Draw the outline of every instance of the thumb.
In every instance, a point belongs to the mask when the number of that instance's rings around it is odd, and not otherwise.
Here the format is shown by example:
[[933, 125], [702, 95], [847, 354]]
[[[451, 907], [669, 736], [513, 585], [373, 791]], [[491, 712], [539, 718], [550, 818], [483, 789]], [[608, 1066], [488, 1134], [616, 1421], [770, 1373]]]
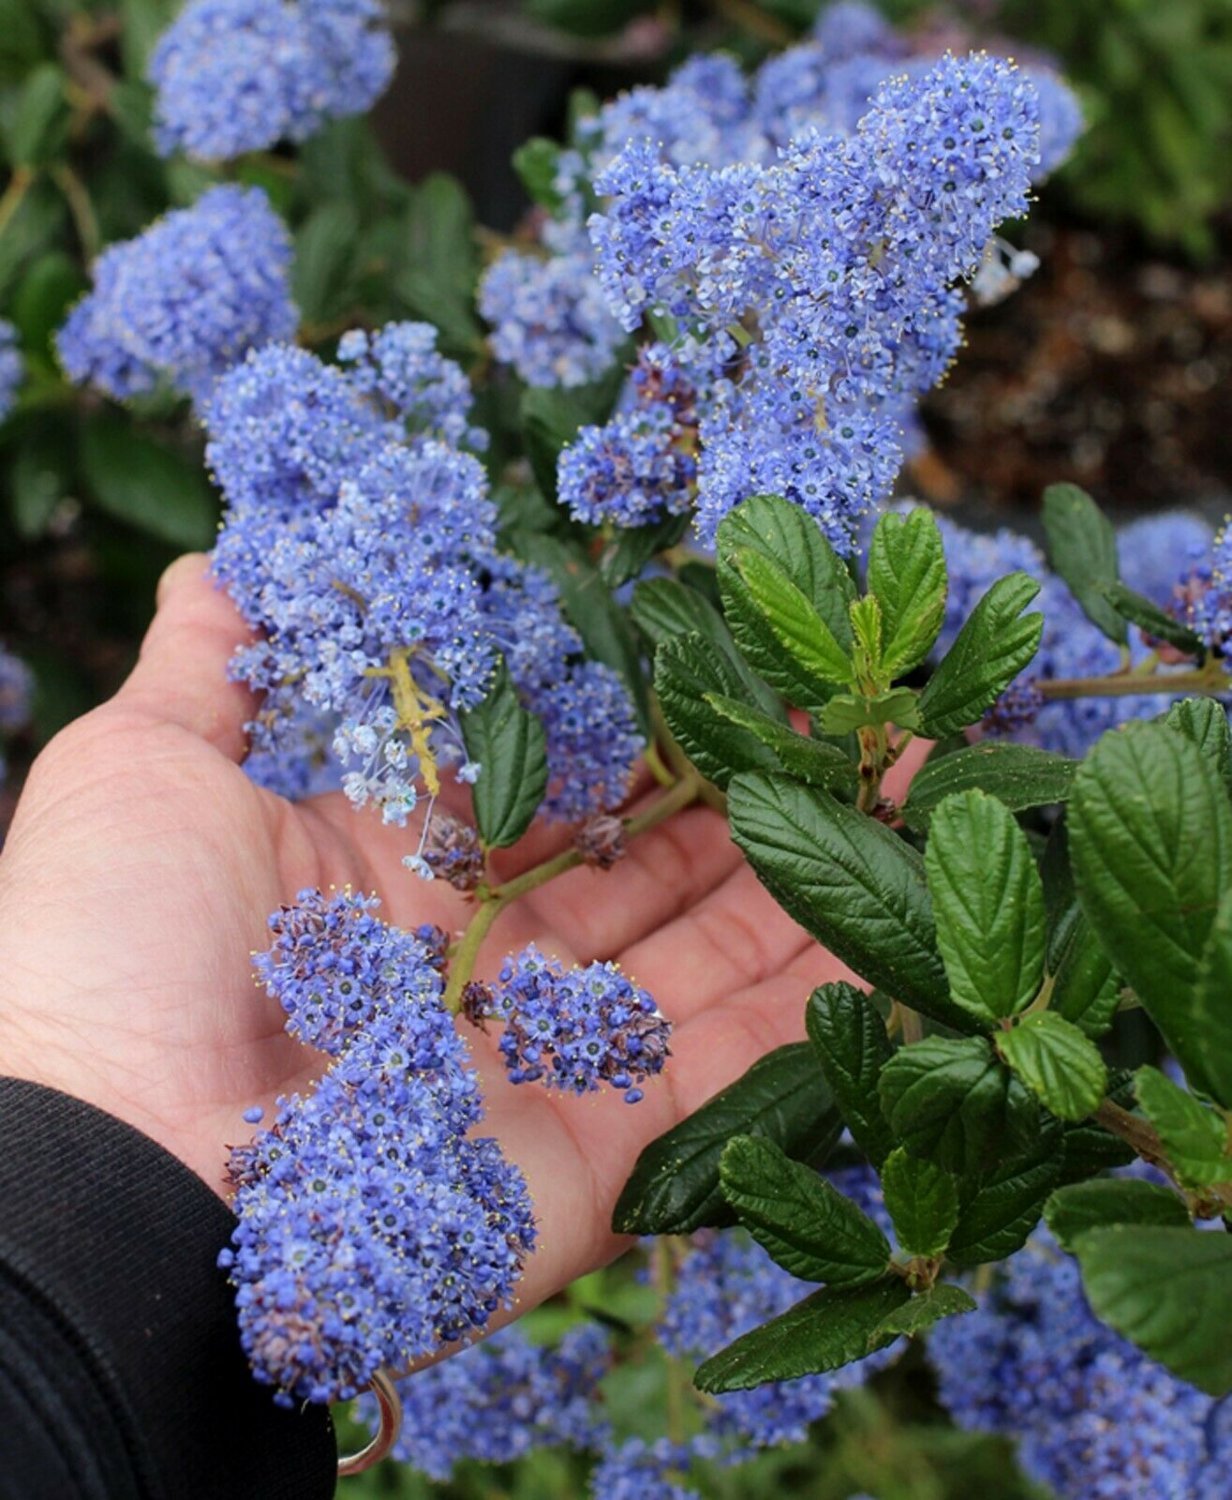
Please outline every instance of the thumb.
[[155, 719], [183, 727], [237, 762], [243, 759], [247, 746], [245, 727], [256, 711], [256, 698], [247, 688], [228, 679], [228, 664], [237, 647], [252, 640], [253, 634], [228, 598], [208, 577], [206, 555], [195, 553], [182, 556], [165, 571], [157, 587], [157, 611], [143, 642], [138, 662], [113, 701], [117, 705], [140, 711]]

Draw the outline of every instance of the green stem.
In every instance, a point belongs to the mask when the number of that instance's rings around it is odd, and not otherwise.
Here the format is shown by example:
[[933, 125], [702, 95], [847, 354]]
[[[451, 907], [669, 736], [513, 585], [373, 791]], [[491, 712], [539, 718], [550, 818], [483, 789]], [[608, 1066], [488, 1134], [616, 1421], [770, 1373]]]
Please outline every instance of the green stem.
[[13, 171], [4, 193], [0, 197], [0, 235], [4, 232], [19, 209], [35, 179], [35, 172], [27, 167], [18, 167]]
[[1156, 693], [1194, 693], [1217, 697], [1232, 694], [1232, 679], [1213, 658], [1200, 668], [1178, 673], [1122, 674], [1084, 678], [1040, 680], [1036, 685], [1044, 699], [1072, 699], [1090, 696], [1121, 696]]
[[[460, 1009], [463, 990], [471, 978], [483, 942], [497, 918], [508, 905], [584, 862], [584, 855], [577, 848], [571, 848], [497, 886], [480, 885], [476, 892], [479, 904], [453, 955], [450, 976], [444, 998], [445, 1006], [456, 1015]], [[666, 793], [642, 813], [624, 820], [625, 837], [630, 841], [649, 831], [698, 799], [704, 784], [696, 772], [691, 771], [679, 779]]]
[[[1176, 1178], [1161, 1139], [1156, 1131], [1147, 1121], [1116, 1104], [1113, 1100], [1105, 1098], [1094, 1113], [1094, 1119], [1106, 1129], [1123, 1140], [1144, 1160], [1160, 1168], [1175, 1183]], [[1232, 1208], [1232, 1182], [1206, 1186], [1199, 1196], [1216, 1202], [1226, 1211]]]

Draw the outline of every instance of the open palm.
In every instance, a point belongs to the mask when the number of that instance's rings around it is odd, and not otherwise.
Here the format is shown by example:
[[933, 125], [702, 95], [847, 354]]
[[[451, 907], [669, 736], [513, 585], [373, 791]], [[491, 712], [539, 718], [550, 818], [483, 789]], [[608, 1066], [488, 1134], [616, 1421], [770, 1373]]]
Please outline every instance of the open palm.
[[[253, 785], [239, 768], [252, 699], [224, 677], [226, 662], [245, 630], [231, 606], [205, 579], [203, 558], [190, 556], [169, 570], [138, 667], [116, 697], [62, 732], [35, 763], [0, 863], [0, 1070], [48, 1083], [93, 1102], [144, 1130], [222, 1193], [227, 1144], [247, 1137], [242, 1111], [311, 1081], [323, 1059], [284, 1034], [280, 1008], [253, 984], [249, 954], [267, 943], [265, 917], [304, 886], [353, 886], [382, 896], [384, 917], [404, 925], [434, 922], [456, 934], [474, 907], [442, 882], [424, 884], [400, 865], [412, 839], [332, 795], [293, 805]], [[567, 962], [617, 958], [675, 1023], [672, 1059], [635, 1108], [613, 1093], [580, 1099], [507, 1083], [492, 1037], [471, 1033], [488, 1105], [487, 1126], [528, 1177], [540, 1226], [540, 1247], [527, 1269], [522, 1305], [532, 1304], [620, 1248], [608, 1225], [611, 1206], [641, 1147], [772, 1048], [801, 1034], [803, 1000], [813, 985], [846, 972], [782, 913], [742, 862], [718, 813], [694, 806], [637, 840], [614, 870], [575, 869], [504, 910], [483, 951], [478, 974], [491, 974], [504, 953], [532, 941]], [[564, 844], [566, 833], [542, 826], [496, 866], [504, 879]]]

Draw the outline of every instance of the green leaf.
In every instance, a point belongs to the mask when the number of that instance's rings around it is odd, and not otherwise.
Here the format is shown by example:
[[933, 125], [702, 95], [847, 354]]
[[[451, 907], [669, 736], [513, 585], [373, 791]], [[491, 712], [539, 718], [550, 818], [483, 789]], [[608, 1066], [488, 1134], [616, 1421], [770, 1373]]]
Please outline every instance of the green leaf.
[[1196, 1026], [1206, 1045], [1205, 1072], [1212, 1085], [1212, 1096], [1225, 1104], [1232, 1096], [1232, 891], [1226, 891], [1221, 901], [1200, 959], [1193, 1005]]
[[1111, 640], [1119, 644], [1127, 643], [1127, 633], [1124, 621], [1102, 592], [1101, 586], [1119, 582], [1119, 568], [1114, 527], [1087, 493], [1073, 484], [1053, 484], [1045, 490], [1043, 498], [1043, 518], [1052, 566], [1065, 582], [1092, 623]]
[[1042, 1133], [1030, 1153], [1004, 1161], [963, 1191], [960, 1216], [946, 1252], [957, 1265], [973, 1265], [1002, 1259], [1020, 1249], [1038, 1222], [1045, 1203], [1060, 1181], [1063, 1164], [1062, 1131], [1054, 1124]]
[[854, 641], [853, 657], [855, 678], [861, 682], [881, 685], [884, 680], [882, 661], [882, 616], [878, 601], [870, 594], [850, 604], [849, 613]]
[[997, 1050], [1015, 1073], [1057, 1118], [1076, 1122], [1093, 1113], [1104, 1096], [1108, 1070], [1093, 1042], [1076, 1026], [1055, 1013], [1044, 1010], [1024, 1016], [1011, 1030], [995, 1034]]
[[1161, 721], [1190, 740], [1211, 759], [1227, 788], [1232, 792], [1232, 730], [1229, 726], [1226, 709], [1219, 701], [1208, 698], [1191, 698], [1172, 704]]
[[867, 581], [869, 590], [879, 603], [883, 624], [882, 667], [889, 681], [903, 675], [925, 660], [936, 640], [943, 623], [947, 593], [947, 575], [942, 540], [935, 517], [925, 508], [918, 508], [905, 515], [889, 512], [878, 521], [870, 548]]
[[895, 1144], [880, 1107], [876, 1088], [882, 1069], [895, 1054], [882, 1019], [868, 997], [849, 983], [840, 981], [821, 986], [811, 994], [806, 1010], [807, 1032], [839, 1109], [858, 1147], [878, 1169]]
[[893, 1253], [887, 1239], [874, 1222], [816, 1171], [790, 1159], [772, 1142], [756, 1137], [735, 1137], [722, 1152], [720, 1175], [724, 1195], [744, 1226], [780, 1266], [801, 1279], [838, 1285], [859, 1285], [882, 1278]]
[[614, 1232], [625, 1234], [685, 1234], [702, 1227], [723, 1227], [737, 1221], [722, 1194], [719, 1175], [721, 1153], [734, 1136], [763, 1137], [778, 1144], [789, 1156], [818, 1164], [826, 1158], [842, 1129], [842, 1121], [808, 1043], [796, 1043], [773, 1050], [687, 1118], [644, 1148], [614, 1208], [612, 1223]]
[[71, 425], [59, 415], [41, 414], [39, 418], [24, 429], [8, 476], [9, 502], [14, 528], [20, 538], [31, 540], [43, 535], [60, 502], [74, 491], [74, 451]]
[[562, 205], [564, 200], [556, 185], [562, 148], [558, 142], [542, 137], [532, 137], [516, 149], [512, 158], [512, 164], [531, 200], [554, 214]]
[[1232, 1236], [1186, 1228], [1136, 1224], [1111, 1226], [1088, 1231], [1075, 1241], [1075, 1252], [1082, 1267], [1086, 1295], [1096, 1315], [1182, 1378], [1216, 1398], [1232, 1391], [1232, 1341], [1227, 1334], [1232, 1315]]
[[685, 516], [669, 516], [665, 520], [636, 528], [618, 530], [604, 545], [597, 562], [600, 575], [609, 588], [616, 589], [642, 573], [653, 558], [663, 551], [676, 545], [686, 533], [689, 518]]
[[649, 725], [648, 699], [639, 643], [628, 619], [582, 552], [544, 534], [527, 534], [518, 539], [518, 550], [524, 560], [548, 573], [557, 587], [565, 616], [581, 636], [589, 656], [610, 666], [620, 675], [628, 689], [644, 733]]
[[577, 35], [590, 38], [606, 36], [622, 29], [634, 16], [650, 8], [650, 0], [525, 0], [525, 12], [535, 20]]
[[1062, 918], [1062, 930], [1054, 940], [1055, 966], [1049, 1009], [1079, 1027], [1088, 1037], [1097, 1038], [1110, 1028], [1120, 1002], [1121, 985], [1109, 958], [1096, 938], [1087, 919], [1075, 904]]
[[938, 740], [975, 723], [1034, 657], [1043, 632], [1043, 616], [1038, 613], [1022, 616], [1021, 612], [1039, 592], [1039, 584], [1025, 573], [1015, 572], [993, 584], [977, 605], [920, 696], [919, 710], [927, 734]]
[[296, 232], [292, 282], [293, 295], [304, 319], [310, 323], [319, 323], [337, 315], [346, 305], [350, 292], [350, 281], [360, 227], [358, 215], [353, 205], [345, 199], [335, 199], [316, 206]]
[[917, 1295], [883, 1319], [874, 1331], [873, 1338], [879, 1342], [887, 1335], [917, 1336], [944, 1318], [973, 1311], [978, 1305], [968, 1292], [951, 1283], [939, 1283], [928, 1290]]
[[1190, 1221], [1184, 1202], [1173, 1190], [1156, 1184], [1130, 1179], [1097, 1178], [1063, 1187], [1054, 1192], [1046, 1205], [1044, 1215], [1047, 1226], [1064, 1249], [1072, 1252], [1079, 1236], [1093, 1229], [1115, 1224], [1138, 1225], [1142, 1224], [1188, 1226]]
[[959, 1196], [954, 1177], [931, 1161], [912, 1156], [900, 1147], [888, 1156], [880, 1170], [886, 1208], [891, 1217], [900, 1249], [909, 1256], [932, 1257], [944, 1253], [959, 1216]]
[[1207, 649], [1203, 640], [1191, 629], [1157, 606], [1147, 597], [1118, 581], [1099, 585], [1098, 593], [1118, 618], [1136, 625], [1151, 638], [1166, 642], [1189, 656], [1201, 657]]
[[821, 710], [820, 723], [825, 734], [840, 735], [850, 733], [866, 726], [879, 726], [895, 724], [902, 728], [916, 730], [921, 727], [917, 709], [918, 694], [910, 688], [898, 688], [868, 697], [852, 694], [840, 694], [830, 699]]
[[1135, 1090], [1139, 1105], [1156, 1130], [1178, 1179], [1184, 1186], [1197, 1190], [1213, 1185], [1232, 1182], [1232, 1157], [1229, 1153], [1228, 1132], [1222, 1116], [1205, 1106], [1160, 1071], [1144, 1065], [1135, 1072]]
[[1039, 1122], [1036, 1102], [997, 1059], [989, 1042], [982, 1037], [956, 1039], [930, 1037], [898, 1050], [881, 1072], [878, 1089], [883, 1112], [895, 1137], [915, 1156], [932, 1159], [945, 1170], [963, 1173], [976, 1172], [995, 1160], [1004, 1150], [1023, 1147], [1033, 1139]]
[[969, 1016], [951, 1002], [935, 940], [933, 917], [919, 855], [886, 827], [838, 801], [828, 793], [775, 776], [747, 773], [734, 777], [729, 788], [729, 814], [734, 842], [743, 850], [761, 880], [789, 914], [867, 981], [936, 1019], [963, 1031], [973, 1029]]
[[855, 786], [858, 780], [857, 766], [834, 745], [805, 736], [761, 712], [722, 694], [708, 693], [705, 700], [718, 714], [733, 724], [748, 731], [771, 750], [778, 766], [795, 778], [809, 785], [830, 789]]
[[51, 355], [53, 335], [63, 323], [69, 308], [85, 287], [86, 283], [75, 261], [61, 251], [51, 250], [33, 261], [14, 293], [11, 306], [11, 319], [20, 331], [22, 344], [26, 350]]
[[1013, 812], [1064, 802], [1068, 796], [1077, 762], [1034, 747], [988, 741], [983, 742], [929, 760], [913, 779], [907, 801], [900, 809], [904, 822], [914, 831], [926, 831], [933, 812], [947, 796], [975, 788], [995, 797]]
[[438, 172], [427, 175], [415, 188], [407, 211], [405, 246], [392, 286], [409, 311], [437, 326], [445, 349], [459, 355], [477, 352], [483, 338], [473, 310], [473, 292], [479, 266], [474, 236], [473, 211], [464, 187], [450, 175]]
[[905, 1282], [895, 1275], [862, 1287], [828, 1287], [810, 1295], [785, 1313], [740, 1338], [704, 1363], [693, 1380], [699, 1390], [715, 1394], [751, 1388], [772, 1381], [791, 1379], [838, 1369], [893, 1341], [894, 1334], [877, 1334], [878, 1325], [911, 1297]]
[[[770, 629], [778, 648], [768, 657], [753, 661], [774, 684], [804, 681], [810, 690], [804, 704], [824, 702], [834, 687], [852, 682], [852, 668], [848, 657], [820, 614], [777, 562], [748, 547], [734, 554], [735, 568], [744, 587], [746, 597]], [[784, 651], [791, 659], [791, 669], [785, 674], [778, 671]]]
[[954, 1002], [978, 1020], [990, 1023], [1017, 1014], [1034, 1000], [1042, 982], [1045, 946], [1043, 886], [1025, 835], [1003, 803], [985, 793], [973, 790], [948, 797], [933, 813], [925, 864], [936, 924], [937, 941], [946, 969]]
[[746, 770], [777, 769], [779, 760], [763, 740], [716, 708], [712, 700], [728, 701], [741, 690], [741, 680], [726, 656], [708, 645], [700, 634], [689, 634], [664, 641], [655, 654], [655, 692], [669, 729], [704, 777], [725, 788], [734, 773]]
[[473, 788], [474, 810], [481, 838], [488, 848], [503, 848], [514, 844], [530, 826], [546, 792], [548, 776], [546, 734], [539, 719], [522, 705], [503, 660], [485, 699], [475, 708], [461, 712], [461, 725], [468, 756], [482, 768]]
[[218, 505], [200, 466], [132, 428], [127, 421], [104, 414], [89, 423], [84, 430], [81, 455], [85, 476], [98, 505], [111, 515], [174, 546], [187, 549], [205, 549], [212, 543], [217, 523]]
[[1212, 1025], [1224, 1040], [1232, 1033], [1232, 1017], [1225, 1006], [1211, 1013], [1199, 998], [1200, 959], [1210, 935], [1222, 895], [1232, 884], [1232, 810], [1213, 762], [1186, 737], [1160, 724], [1134, 723], [1101, 739], [1076, 774], [1069, 810], [1071, 856], [1080, 903], [1116, 969], [1135, 992], [1194, 1084], [1224, 1104], [1232, 1103], [1232, 1058], [1225, 1046], [1212, 1046]]
[[608, 374], [598, 381], [575, 387], [529, 387], [523, 396], [520, 411], [521, 428], [528, 458], [540, 489], [554, 503], [557, 498], [557, 464], [562, 449], [572, 443], [583, 426], [601, 424], [610, 416], [625, 377], [625, 369], [617, 362]]
[[70, 115], [67, 93], [68, 81], [62, 68], [50, 61], [35, 66], [22, 83], [7, 125], [8, 155], [13, 166], [31, 168], [44, 164], [59, 152], [65, 141]]

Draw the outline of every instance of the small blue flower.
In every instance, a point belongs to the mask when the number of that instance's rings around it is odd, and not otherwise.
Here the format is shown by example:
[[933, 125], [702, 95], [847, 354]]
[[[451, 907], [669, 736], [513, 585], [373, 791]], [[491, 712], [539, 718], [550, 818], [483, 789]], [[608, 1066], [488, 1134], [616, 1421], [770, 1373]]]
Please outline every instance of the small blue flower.
[[6, 320], [0, 319], [0, 423], [7, 417], [15, 405], [17, 391], [24, 377], [25, 365], [19, 346], [16, 327]]

